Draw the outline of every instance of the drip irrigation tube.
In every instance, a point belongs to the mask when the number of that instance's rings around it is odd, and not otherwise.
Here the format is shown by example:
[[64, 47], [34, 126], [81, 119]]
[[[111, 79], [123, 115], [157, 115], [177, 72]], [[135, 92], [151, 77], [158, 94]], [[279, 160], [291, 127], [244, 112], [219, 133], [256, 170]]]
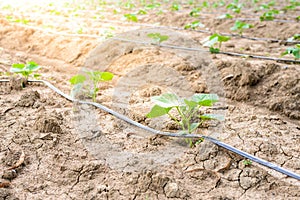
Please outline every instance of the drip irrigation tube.
[[[277, 165], [273, 163], [267, 161], [245, 152], [225, 143], [211, 137], [202, 135], [194, 134], [185, 134], [165, 132], [153, 129], [147, 126], [141, 124], [129, 118], [128, 117], [117, 112], [112, 110], [105, 106], [94, 102], [89, 102], [85, 101], [77, 100], [68, 95], [64, 93], [49, 82], [44, 80], [28, 80], [28, 82], [37, 82], [45, 84], [47, 86], [55, 92], [71, 102], [77, 102], [81, 104], [93, 105], [94, 106], [104, 111], [109, 113], [114, 116], [120, 119], [125, 121], [130, 124], [147, 131], [153, 134], [171, 137], [190, 138], [201, 138], [206, 139], [211, 142], [228, 150], [248, 159], [277, 171], [295, 179], [300, 180], [300, 175], [293, 172]], [[0, 82], [9, 82], [9, 80], [0, 80]]]
[[[207, 30], [197, 30], [180, 28], [180, 27], [171, 26], [155, 25], [142, 23], [124, 22], [119, 21], [115, 20], [97, 20], [100, 22], [109, 23], [124, 24], [128, 24], [138, 26], [148, 27], [155, 28], [163, 28], [176, 30], [183, 31], [187, 31], [204, 33], [213, 34], [214, 32]], [[272, 38], [265, 38], [251, 37], [242, 35], [226, 33], [221, 32], [220, 34], [222, 35], [240, 38], [249, 39], [247, 40], [261, 41], [280, 42], [291, 44], [296, 44], [300, 43], [300, 41], [293, 41], [283, 40]]]
[[[161, 44], [157, 44], [140, 41], [135, 40], [131, 40], [122, 38], [115, 37], [111, 39], [122, 41], [147, 45], [152, 45], [167, 48], [175, 49], [179, 49], [189, 51], [210, 52], [207, 50], [196, 48], [185, 47], [179, 46], [169, 45]], [[279, 62], [290, 63], [300, 63], [300, 60], [282, 59], [278, 58], [270, 57], [255, 55], [244, 54], [231, 52], [221, 52], [221, 51], [216, 54], [222, 54], [232, 56], [246, 57], [260, 59], [267, 60], [271, 60]]]

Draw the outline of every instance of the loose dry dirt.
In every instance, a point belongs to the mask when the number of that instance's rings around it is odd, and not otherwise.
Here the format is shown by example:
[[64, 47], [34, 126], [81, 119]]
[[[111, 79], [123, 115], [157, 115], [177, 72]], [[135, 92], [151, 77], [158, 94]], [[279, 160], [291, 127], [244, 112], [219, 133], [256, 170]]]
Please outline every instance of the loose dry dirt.
[[[109, 107], [143, 124], [159, 130], [172, 131], [177, 128], [173, 122], [164, 117], [157, 119], [146, 119], [145, 115], [150, 109], [152, 105], [149, 97], [168, 92], [174, 92], [183, 97], [188, 97], [194, 93], [209, 92], [218, 93], [222, 100], [215, 107], [206, 111], [225, 115], [225, 122], [208, 124], [201, 129], [201, 133], [215, 137], [226, 143], [297, 173], [300, 174], [300, 81], [299, 65], [287, 64], [270, 61], [212, 55], [205, 51], [199, 42], [210, 34], [158, 28], [142, 28], [138, 25], [104, 23], [92, 4], [81, 4], [65, 4], [55, 7], [56, 4], [40, 7], [34, 5], [5, 7], [3, 2], [0, 14], [0, 67], [1, 79], [6, 79], [5, 74], [13, 63], [22, 63], [33, 60], [44, 67], [39, 71], [45, 81], [46, 79], [68, 95], [72, 87], [68, 81], [72, 76], [85, 70], [106, 70], [115, 74], [113, 81], [101, 84], [97, 102]], [[41, 83], [25, 83], [26, 87], [22, 89], [21, 84], [24, 80], [17, 77], [10, 77], [10, 82], [0, 82], [0, 199], [160, 199], [300, 199], [300, 182], [294, 179], [255, 163], [246, 166], [244, 158], [206, 141], [191, 148], [181, 139], [156, 136], [135, 127], [103, 111], [87, 105], [74, 104], [63, 98]], [[285, 44], [234, 38], [224, 46], [224, 50], [262, 55], [268, 54], [276, 57], [286, 48]], [[273, 22], [256, 22], [254, 28], [244, 33], [254, 37], [270, 37], [285, 39], [299, 31], [299, 23]], [[151, 24], [158, 22], [162, 25], [181, 26], [192, 20], [187, 9], [179, 12], [169, 12], [159, 15], [152, 13], [141, 17], [140, 22]], [[228, 32], [234, 21], [212, 19], [220, 14], [205, 13], [201, 19], [207, 29]], [[188, 51], [143, 44], [140, 42], [152, 42], [147, 33], [159, 32], [171, 38], [162, 44], [202, 49], [204, 51]], [[107, 7], [106, 20], [119, 20], [127, 10], [113, 16], [112, 7]], [[107, 30], [117, 34], [117, 38], [105, 39], [88, 36], [97, 35], [107, 36]], [[27, 19], [31, 22], [26, 25], [10, 21], [12, 19]], [[299, 15], [298, 9], [287, 14], [294, 16]], [[119, 40], [120, 38], [139, 41], [135, 43]], [[252, 8], [240, 17], [249, 17]], [[78, 30], [83, 27], [79, 35]]]

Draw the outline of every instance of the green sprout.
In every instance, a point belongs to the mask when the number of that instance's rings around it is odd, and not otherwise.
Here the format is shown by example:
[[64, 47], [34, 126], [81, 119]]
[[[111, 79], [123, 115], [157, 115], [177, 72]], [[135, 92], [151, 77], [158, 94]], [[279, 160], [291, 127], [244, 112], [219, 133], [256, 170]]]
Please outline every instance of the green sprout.
[[264, 13], [260, 16], [260, 21], [270, 21], [274, 20], [275, 15], [280, 13], [279, 12], [278, 10], [270, 10]]
[[290, 5], [286, 6], [282, 9], [283, 11], [294, 10], [299, 6], [300, 6], [300, 2], [296, 0], [291, 0], [290, 3]]
[[137, 22], [138, 22], [138, 19], [136, 15], [134, 14], [124, 14], [124, 16], [128, 21]]
[[241, 36], [242, 34], [244, 30], [244, 29], [248, 29], [253, 27], [253, 25], [251, 24], [245, 23], [238, 20], [236, 20], [234, 26], [229, 29], [233, 31], [238, 31], [238, 32]]
[[172, 3], [170, 10], [171, 8], [171, 11], [179, 11], [180, 10], [180, 6], [177, 2], [173, 2], [175, 3]]
[[238, 4], [238, 1], [231, 3], [227, 5], [226, 9], [232, 10], [234, 12], [238, 14], [240, 13], [243, 6], [243, 4]]
[[36, 71], [42, 67], [38, 65], [38, 64], [32, 61], [30, 61], [25, 64], [19, 64], [21, 63], [13, 64], [10, 70], [10, 72], [15, 73], [21, 74], [27, 81], [29, 77], [32, 73], [33, 75], [33, 78], [37, 78], [41, 75], [39, 74], [33, 74], [33, 72]]
[[294, 56], [295, 60], [300, 59], [300, 44], [296, 44], [294, 47], [290, 47], [286, 49], [287, 50], [280, 55], [283, 56], [288, 54], [292, 54]]
[[[203, 41], [201, 42], [205, 44], [202, 45], [207, 47], [211, 48], [209, 49], [211, 53], [219, 53], [220, 51], [220, 50], [222, 43], [227, 41], [231, 39], [229, 36], [223, 36], [216, 33], [207, 38]], [[218, 47], [215, 47], [216, 44], [218, 44]]]
[[[91, 71], [85, 71], [86, 75], [80, 74], [73, 76], [69, 81], [73, 86], [72, 90], [71, 91], [71, 96], [73, 96], [83, 89], [85, 91], [87, 91], [88, 96], [91, 97], [94, 102], [96, 101], [97, 92], [99, 91], [98, 83], [100, 82], [112, 80], [113, 76], [113, 74], [109, 72]], [[88, 87], [84, 85], [84, 82], [87, 81], [87, 76], [92, 82], [92, 87], [90, 88], [86, 88]]]
[[159, 7], [162, 5], [159, 3], [151, 3], [153, 4], [149, 4], [144, 7], [146, 10], [151, 10]]
[[200, 12], [202, 8], [200, 7], [195, 7], [197, 8], [193, 8], [191, 12], [188, 14], [192, 17], [198, 17], [200, 14]]
[[218, 17], [218, 19], [232, 19], [233, 17], [233, 16], [227, 13], [225, 14], [224, 14]]
[[[207, 107], [211, 106], [219, 100], [218, 95], [214, 94], [205, 94], [203, 93], [195, 94], [190, 98], [186, 99], [180, 98], [175, 94], [171, 93], [166, 93], [159, 96], [154, 96], [150, 99], [156, 104], [152, 108], [150, 112], [145, 116], [149, 118], [154, 118], [166, 115], [178, 125], [180, 126], [182, 130], [180, 133], [183, 134], [190, 134], [196, 131], [203, 122], [207, 120], [215, 120], [213, 119], [223, 120], [223, 116], [211, 114], [200, 114], [200, 109], [203, 105]], [[188, 140], [190, 146], [193, 146], [192, 140]]]
[[185, 29], [190, 29], [194, 30], [198, 27], [203, 28], [205, 25], [200, 22], [201, 21], [195, 20], [197, 21], [194, 21], [185, 25], [184, 28]]
[[146, 37], [152, 38], [156, 44], [157, 43], [160, 44], [160, 43], [169, 39], [169, 36], [165, 35], [161, 35], [160, 33], [150, 33], [146, 35], [148, 36]]
[[286, 40], [289, 42], [300, 41], [300, 34], [296, 34], [291, 37]]
[[248, 166], [252, 165], [252, 161], [247, 159], [245, 160], [243, 160], [243, 164], [246, 166]]

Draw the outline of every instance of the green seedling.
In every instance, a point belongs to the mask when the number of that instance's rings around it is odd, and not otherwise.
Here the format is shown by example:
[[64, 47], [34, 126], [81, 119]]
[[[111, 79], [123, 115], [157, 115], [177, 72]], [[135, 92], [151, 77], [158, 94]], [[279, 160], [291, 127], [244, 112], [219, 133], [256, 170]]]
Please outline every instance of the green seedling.
[[154, 43], [158, 43], [159, 44], [163, 42], [164, 41], [168, 40], [169, 38], [170, 37], [166, 35], [162, 35], [159, 33], [151, 33], [147, 34], [147, 37], [152, 38], [154, 42]]
[[[220, 51], [220, 50], [222, 43], [227, 41], [231, 39], [229, 36], [223, 36], [216, 33], [214, 34], [202, 41], [203, 45], [203, 46], [211, 48], [209, 49], [211, 53], [219, 53]], [[215, 47], [215, 45], [218, 45], [218, 47]]]
[[252, 28], [254, 26], [251, 24], [245, 23], [238, 20], [236, 20], [234, 26], [229, 29], [233, 31], [238, 31], [239, 34], [242, 35], [243, 31], [246, 29]]
[[11, 22], [21, 23], [26, 25], [26, 23], [27, 25], [30, 21], [26, 19], [16, 19], [11, 16], [6, 16], [6, 19]]
[[209, 2], [205, 1], [202, 3], [202, 8], [209, 8], [210, 5]]
[[294, 47], [290, 47], [286, 49], [287, 50], [280, 55], [283, 56], [284, 56], [288, 54], [292, 54], [294, 56], [295, 60], [300, 59], [300, 44], [296, 44]]
[[130, 1], [128, 1], [124, 3], [124, 8], [130, 10], [134, 8], [135, 6], [135, 4]]
[[239, 14], [240, 13], [243, 6], [243, 4], [238, 4], [237, 2], [233, 2], [233, 3], [228, 4], [226, 8], [227, 9], [231, 10], [236, 13]]
[[288, 42], [300, 41], [300, 34], [295, 34], [295, 35], [287, 39]]
[[191, 12], [188, 14], [192, 17], [198, 17], [200, 15], [200, 11], [203, 9], [200, 7], [196, 7], [198, 8], [193, 8]]
[[[79, 74], [72, 77], [69, 81], [73, 86], [72, 90], [71, 91], [71, 96], [74, 97], [78, 92], [82, 90], [86, 92], [87, 93], [89, 97], [91, 97], [94, 102], [96, 101], [96, 97], [99, 90], [98, 84], [100, 82], [112, 80], [113, 76], [113, 74], [109, 72], [91, 71], [87, 71], [85, 72], [86, 74], [85, 75]], [[87, 85], [83, 84], [87, 81], [87, 78], [92, 81], [92, 85], [91, 88], [87, 88]]]
[[180, 5], [176, 2], [175, 2], [171, 5], [171, 9], [170, 7], [171, 11], [179, 11], [180, 9]]
[[144, 7], [145, 9], [150, 10], [160, 7], [162, 5], [159, 3], [152, 3], [154, 4], [149, 4]]
[[232, 19], [233, 17], [233, 16], [227, 13], [225, 14], [224, 14], [218, 17], [218, 19]]
[[[178, 125], [180, 126], [182, 130], [179, 134], [189, 134], [194, 133], [203, 122], [207, 120], [217, 119], [222, 121], [223, 117], [219, 115], [209, 114], [200, 114], [200, 108], [204, 106], [211, 106], [219, 100], [218, 95], [214, 94], [195, 94], [190, 98], [184, 99], [179, 97], [175, 94], [171, 93], [167, 93], [159, 96], [155, 96], [150, 99], [156, 104], [152, 108], [150, 112], [145, 116], [149, 118], [154, 118], [166, 115]], [[192, 147], [193, 145], [192, 140], [187, 140]]]
[[15, 73], [21, 74], [27, 81], [29, 77], [32, 73], [33, 75], [33, 78], [37, 78], [41, 75], [39, 74], [34, 74], [33, 73], [42, 67], [38, 65], [38, 64], [32, 61], [31, 61], [24, 64], [12, 64], [12, 66], [10, 70], [10, 72]]
[[248, 166], [252, 165], [252, 161], [250, 160], [243, 160], [243, 164], [246, 166]]
[[137, 14], [140, 15], [146, 15], [147, 13], [145, 10], [141, 9], [140, 9]]
[[300, 2], [296, 0], [291, 0], [290, 3], [290, 5], [284, 7], [283, 10], [286, 11], [291, 10], [295, 10], [299, 5], [300, 7]]
[[277, 10], [270, 10], [264, 13], [260, 16], [260, 21], [270, 21], [274, 20], [275, 16], [275, 15], [279, 14], [279, 11]]
[[202, 28], [206, 26], [199, 21], [197, 20], [195, 21], [194, 21], [185, 25], [184, 28], [185, 29], [190, 29], [194, 30], [199, 27]]
[[124, 16], [128, 21], [137, 22], [138, 22], [138, 19], [136, 15], [134, 14], [124, 14]]

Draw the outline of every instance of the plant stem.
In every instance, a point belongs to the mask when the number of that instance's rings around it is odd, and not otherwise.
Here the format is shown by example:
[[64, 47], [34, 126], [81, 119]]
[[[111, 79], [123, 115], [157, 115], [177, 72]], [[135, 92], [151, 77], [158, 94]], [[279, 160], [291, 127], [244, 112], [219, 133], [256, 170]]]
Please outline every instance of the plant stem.
[[175, 121], [178, 125], [181, 125], [177, 118], [174, 117], [174, 116], [169, 113], [167, 113], [169, 117]]

